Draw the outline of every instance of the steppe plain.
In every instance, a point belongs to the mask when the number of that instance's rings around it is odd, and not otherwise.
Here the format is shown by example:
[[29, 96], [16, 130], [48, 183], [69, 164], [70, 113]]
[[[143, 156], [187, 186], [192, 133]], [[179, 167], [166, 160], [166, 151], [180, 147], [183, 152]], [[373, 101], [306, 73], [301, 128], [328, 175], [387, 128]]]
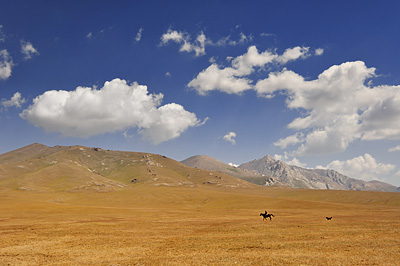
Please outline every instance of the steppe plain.
[[[93, 187], [106, 187], [98, 183], [112, 181], [122, 185], [106, 191], [97, 190], [78, 182], [79, 178], [75, 175], [74, 184], [65, 177], [55, 178], [51, 174], [65, 172], [67, 162], [77, 167], [72, 173], [85, 164], [84, 157], [75, 157], [83, 148], [77, 148], [67, 153], [47, 153], [34, 159], [25, 157], [26, 165], [8, 158], [7, 165], [1, 168], [3, 175], [0, 179], [0, 265], [323, 265], [398, 265], [400, 260], [400, 193], [288, 189], [262, 187], [246, 183], [224, 175], [187, 167], [162, 156], [152, 154], [154, 164], [143, 163], [144, 168], [135, 168], [139, 180], [149, 180], [156, 175], [160, 178], [157, 182], [133, 182], [126, 175], [102, 171], [99, 166], [90, 165], [100, 174], [91, 177], [92, 172], [81, 175], [82, 179], [90, 178], [83, 183], [97, 182]], [[43, 165], [28, 170], [30, 174], [19, 172], [19, 179], [5, 176], [12, 170], [27, 168], [40, 158]], [[264, 222], [259, 214], [266, 210], [276, 216]], [[170, 163], [176, 165], [174, 178], [167, 175]], [[40, 176], [43, 186], [35, 188], [35, 182]], [[90, 149], [91, 159], [99, 154]], [[137, 158], [144, 158], [149, 155], [136, 154]], [[333, 217], [331, 221], [326, 220], [327, 215]], [[213, 179], [225, 181], [218, 184]], [[81, 189], [65, 189], [69, 186]], [[165, 167], [157, 169], [157, 164]]]

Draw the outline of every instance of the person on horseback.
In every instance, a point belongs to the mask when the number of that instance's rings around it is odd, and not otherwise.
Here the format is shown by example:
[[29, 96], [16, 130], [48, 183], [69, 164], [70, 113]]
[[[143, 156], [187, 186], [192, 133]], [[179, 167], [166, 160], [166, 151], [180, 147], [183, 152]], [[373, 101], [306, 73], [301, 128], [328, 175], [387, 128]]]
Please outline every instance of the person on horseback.
[[260, 213], [260, 216], [264, 217], [263, 218], [263, 220], [267, 220], [268, 217], [271, 221], [272, 217], [275, 217], [272, 213], [268, 214], [266, 210], [265, 213]]

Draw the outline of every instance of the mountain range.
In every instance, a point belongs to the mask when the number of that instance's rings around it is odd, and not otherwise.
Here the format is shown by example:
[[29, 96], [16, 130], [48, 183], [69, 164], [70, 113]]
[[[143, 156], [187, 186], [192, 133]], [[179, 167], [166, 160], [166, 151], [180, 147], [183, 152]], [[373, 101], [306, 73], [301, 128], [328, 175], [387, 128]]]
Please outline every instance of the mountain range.
[[9, 190], [44, 192], [81, 192], [85, 191], [94, 192], [109, 192], [122, 190], [136, 186], [157, 187], [161, 186], [194, 188], [199, 187], [215, 187], [231, 189], [258, 187], [256, 185], [281, 187], [315, 189], [400, 192], [399, 188], [380, 181], [372, 181], [368, 182], [348, 177], [333, 170], [315, 169], [307, 169], [286, 164], [269, 156], [243, 164], [238, 167], [231, 166], [209, 156], [194, 156], [179, 162], [161, 155], [146, 153], [104, 150], [100, 148], [79, 146], [59, 146], [49, 147], [40, 143], [36, 143], [0, 155], [0, 191]]
[[195, 188], [201, 186], [227, 188], [248, 188], [257, 186], [241, 179], [222, 173], [199, 169], [194, 169], [174, 160], [161, 155], [146, 153], [115, 151], [80, 146], [58, 146], [50, 147], [36, 143], [0, 155], [0, 191], [9, 190], [14, 190], [38, 192], [109, 192], [122, 190], [137, 186], [158, 187], [163, 186], [170, 187]]
[[231, 166], [211, 157], [203, 155], [197, 155], [182, 161], [183, 164], [193, 167], [221, 172], [235, 176], [255, 184], [266, 186], [279, 186], [295, 188], [316, 189], [341, 190], [375, 191], [400, 192], [400, 188], [394, 186], [381, 181], [371, 181], [367, 182], [346, 176], [336, 171], [328, 169], [308, 169], [287, 164], [268, 155], [263, 158], [244, 163], [237, 167]]

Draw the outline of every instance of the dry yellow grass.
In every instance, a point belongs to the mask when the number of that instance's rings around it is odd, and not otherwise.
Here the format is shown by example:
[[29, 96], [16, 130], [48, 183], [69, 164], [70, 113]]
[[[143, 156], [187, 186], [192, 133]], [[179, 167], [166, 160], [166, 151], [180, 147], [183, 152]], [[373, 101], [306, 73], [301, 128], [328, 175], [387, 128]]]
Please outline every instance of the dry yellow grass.
[[[397, 265], [400, 260], [400, 194], [335, 191], [314, 191], [265, 188], [223, 189], [201, 186], [195, 188], [142, 186], [108, 193], [87, 192], [83, 193], [40, 193], [28, 191], [3, 191], [0, 195], [0, 265]], [[277, 216], [270, 221], [263, 221], [259, 214], [266, 209]], [[331, 221], [326, 221], [325, 216], [334, 216]]]

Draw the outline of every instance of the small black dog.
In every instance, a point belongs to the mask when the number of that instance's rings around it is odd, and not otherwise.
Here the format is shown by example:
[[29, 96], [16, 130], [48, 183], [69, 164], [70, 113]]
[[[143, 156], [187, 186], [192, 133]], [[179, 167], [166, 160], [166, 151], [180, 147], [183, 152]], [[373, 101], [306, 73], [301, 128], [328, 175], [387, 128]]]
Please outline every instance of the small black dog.
[[331, 220], [333, 218], [331, 217], [326, 217], [327, 220]]

